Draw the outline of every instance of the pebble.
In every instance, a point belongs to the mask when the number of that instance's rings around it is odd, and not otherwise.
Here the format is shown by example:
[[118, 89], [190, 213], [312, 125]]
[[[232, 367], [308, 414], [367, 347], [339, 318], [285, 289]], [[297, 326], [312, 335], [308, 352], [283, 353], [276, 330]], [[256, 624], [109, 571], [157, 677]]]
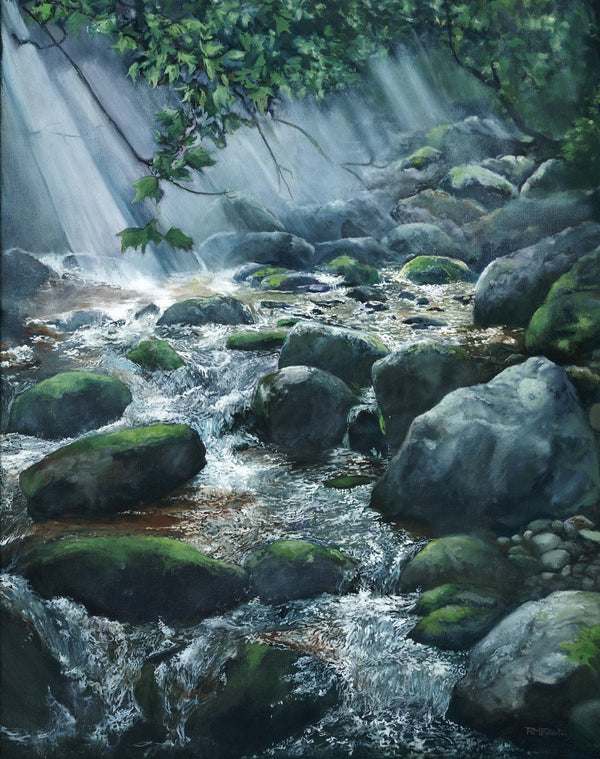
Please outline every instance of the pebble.
[[566, 551], [561, 549], [549, 550], [540, 557], [540, 564], [543, 569], [555, 572], [559, 571], [569, 563], [570, 557], [569, 553]]
[[531, 541], [540, 554], [543, 554], [557, 548], [561, 542], [561, 538], [552, 532], [542, 532], [533, 536], [532, 541]]

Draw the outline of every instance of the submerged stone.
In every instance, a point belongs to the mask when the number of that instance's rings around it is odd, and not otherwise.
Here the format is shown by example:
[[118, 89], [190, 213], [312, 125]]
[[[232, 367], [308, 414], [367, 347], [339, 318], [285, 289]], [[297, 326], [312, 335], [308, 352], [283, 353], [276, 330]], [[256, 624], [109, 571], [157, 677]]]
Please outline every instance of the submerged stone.
[[279, 348], [283, 345], [287, 336], [287, 331], [281, 330], [265, 330], [263, 331], [253, 332], [235, 333], [229, 336], [226, 343], [226, 348], [230, 349], [250, 351], [261, 350], [271, 350]]
[[347, 589], [356, 571], [356, 561], [339, 550], [303, 540], [280, 540], [252, 551], [246, 558], [243, 564], [245, 570], [249, 573], [251, 591], [257, 594], [262, 600], [272, 603], [280, 603], [294, 599], [309, 598], [322, 593], [340, 593]]
[[118, 537], [67, 538], [30, 547], [19, 561], [18, 568], [44, 598], [65, 596], [85, 605], [91, 614], [101, 615], [137, 624], [162, 619], [166, 622], [193, 622], [232, 606], [246, 596], [247, 575], [242, 568], [210, 558], [188, 544], [166, 537], [124, 536]]
[[80, 433], [105, 425], [119, 418], [132, 399], [129, 388], [118, 379], [99, 373], [74, 371], [61, 373], [43, 381], [18, 396], [12, 407], [9, 422], [9, 431], [46, 438], [55, 439], [74, 436]]
[[181, 358], [168, 342], [157, 339], [143, 340], [137, 348], [129, 352], [126, 356], [129, 360], [148, 371], [170, 371], [184, 366], [184, 362]]
[[166, 326], [177, 324], [201, 325], [211, 323], [234, 325], [239, 324], [252, 324], [253, 320], [247, 308], [239, 301], [229, 296], [214, 295], [198, 298], [193, 298], [178, 302], [167, 308], [157, 323]]
[[95, 514], [116, 512], [141, 501], [147, 501], [159, 498], [197, 474], [205, 465], [205, 448], [196, 431], [184, 424], [156, 424], [149, 426], [97, 434], [76, 441], [55, 451], [21, 473], [19, 482], [26, 499], [29, 514], [38, 520], [66, 513]]
[[372, 483], [375, 478], [367, 475], [343, 475], [326, 480], [323, 484], [325, 488], [342, 489], [348, 489]]

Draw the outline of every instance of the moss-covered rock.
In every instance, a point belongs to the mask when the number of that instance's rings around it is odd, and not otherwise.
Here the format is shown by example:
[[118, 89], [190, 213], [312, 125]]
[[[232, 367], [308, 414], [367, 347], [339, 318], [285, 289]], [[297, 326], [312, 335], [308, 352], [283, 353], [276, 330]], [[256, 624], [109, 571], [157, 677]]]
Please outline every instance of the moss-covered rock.
[[325, 265], [324, 269], [329, 272], [342, 277], [345, 285], [349, 286], [370, 285], [380, 282], [379, 274], [376, 268], [366, 263], [362, 263], [347, 255], [339, 256]]
[[386, 355], [389, 350], [378, 339], [360, 331], [313, 323], [304, 323], [296, 326], [290, 331], [281, 351], [279, 363], [280, 368], [300, 365], [317, 367], [335, 375], [348, 384], [363, 386], [369, 385], [371, 378], [371, 368], [374, 362]]
[[261, 278], [260, 286], [262, 290], [285, 291], [293, 292], [303, 290], [312, 286], [323, 285], [316, 277], [311, 275], [287, 270], [283, 270]]
[[533, 314], [525, 336], [526, 348], [533, 353], [541, 353], [558, 360], [567, 360], [580, 358], [600, 347], [600, 247], [596, 250], [580, 259], [569, 272], [565, 273], [554, 283], [543, 305]]
[[193, 298], [178, 302], [167, 308], [158, 321], [158, 325], [168, 326], [178, 324], [201, 325], [209, 323], [215, 323], [232, 325], [241, 324], [252, 324], [253, 320], [247, 308], [239, 301], [232, 297], [219, 295], [213, 295], [199, 298]]
[[405, 262], [407, 257], [424, 256], [443, 256], [457, 258], [461, 255], [461, 248], [447, 233], [434, 224], [417, 222], [413, 223], [403, 223], [393, 229], [383, 238], [382, 243], [396, 254], [397, 259]]
[[420, 587], [426, 590], [450, 583], [463, 583], [497, 589], [506, 595], [511, 593], [518, 578], [516, 571], [501, 553], [495, 544], [485, 542], [480, 538], [470, 535], [459, 535], [445, 537], [431, 541], [406, 565], [401, 576], [402, 587], [408, 590]]
[[366, 455], [378, 455], [386, 453], [388, 449], [388, 442], [384, 420], [380, 411], [376, 406], [356, 406], [350, 411], [347, 422], [348, 442], [350, 449]]
[[344, 435], [348, 411], [357, 398], [342, 380], [329, 373], [313, 367], [293, 366], [268, 374], [261, 378], [254, 392], [251, 408], [258, 425], [264, 435], [294, 458], [308, 460], [319, 457], [324, 451], [340, 443]]
[[428, 189], [408, 198], [400, 199], [392, 213], [392, 217], [399, 222], [404, 221], [405, 217], [416, 209], [423, 209], [437, 219], [450, 221], [460, 226], [477, 220], [486, 214], [486, 210], [482, 205], [471, 200], [456, 197], [442, 190]]
[[251, 591], [257, 594], [262, 600], [273, 603], [279, 603], [295, 599], [307, 598], [324, 593], [338, 593], [347, 589], [356, 569], [355, 560], [336, 549], [319, 545], [305, 540], [280, 540], [255, 550], [248, 555], [243, 564], [250, 577]]
[[[307, 659], [299, 653], [288, 648], [271, 646], [261, 643], [242, 643], [234, 657], [227, 661], [217, 685], [212, 684], [212, 694], [194, 706], [186, 723], [186, 734], [191, 740], [192, 747], [199, 745], [209, 750], [206, 756], [223, 759], [253, 754], [282, 739], [296, 735], [307, 724], [316, 721], [337, 702], [337, 694], [329, 678], [324, 678], [325, 686], [317, 696], [298, 687], [296, 673], [299, 659], [306, 665]], [[198, 690], [202, 691], [204, 683], [200, 682]], [[313, 666], [323, 669], [316, 661]]]
[[18, 569], [44, 598], [65, 596], [85, 605], [91, 613], [134, 623], [141, 623], [161, 618], [167, 622], [193, 622], [233, 605], [246, 595], [247, 576], [242, 568], [209, 558], [190, 545], [167, 537], [125, 536], [119, 537], [67, 538], [33, 546], [25, 552], [18, 563]]
[[284, 317], [276, 321], [276, 328], [291, 328], [303, 320], [299, 317]]
[[28, 511], [33, 518], [46, 518], [66, 513], [95, 514], [115, 512], [141, 501], [155, 500], [187, 481], [205, 466], [205, 448], [196, 431], [183, 424], [158, 424], [150, 426], [96, 434], [60, 448], [21, 473], [20, 486], [27, 499]]
[[131, 400], [130, 390], [123, 382], [110, 376], [98, 373], [74, 371], [61, 373], [42, 381], [17, 397], [12, 407], [9, 420], [9, 431], [51, 439], [69, 437], [102, 426], [119, 418]]
[[431, 145], [426, 145], [411, 153], [403, 162], [403, 167], [421, 170], [430, 165], [439, 162], [442, 157], [442, 152]]
[[141, 342], [137, 348], [129, 352], [126, 356], [129, 360], [146, 370], [151, 372], [158, 371], [168, 371], [180, 368], [185, 363], [167, 341], [156, 339], [149, 339]]
[[487, 207], [496, 207], [518, 195], [518, 189], [503, 176], [483, 167], [473, 164], [467, 164], [453, 167], [442, 181], [440, 185], [441, 189], [460, 197], [473, 199]]
[[413, 612], [423, 617], [446, 606], [478, 606], [482, 607], [497, 606], [505, 602], [503, 596], [496, 590], [466, 583], [445, 583], [424, 592], [418, 601]]
[[281, 330], [262, 330], [264, 331], [236, 333], [229, 336], [226, 343], [226, 348], [230, 349], [250, 351], [261, 350], [271, 350], [280, 348], [283, 344], [287, 336], [287, 331]]
[[417, 284], [446, 284], [454, 282], [469, 281], [473, 279], [473, 274], [467, 265], [461, 261], [443, 256], [427, 255], [420, 255], [405, 264], [400, 272], [400, 276], [405, 278]]
[[466, 604], [462, 605], [447, 605], [435, 610], [419, 621], [409, 634], [410, 638], [421, 643], [448, 650], [461, 650], [469, 648], [489, 632], [505, 613], [498, 608]]

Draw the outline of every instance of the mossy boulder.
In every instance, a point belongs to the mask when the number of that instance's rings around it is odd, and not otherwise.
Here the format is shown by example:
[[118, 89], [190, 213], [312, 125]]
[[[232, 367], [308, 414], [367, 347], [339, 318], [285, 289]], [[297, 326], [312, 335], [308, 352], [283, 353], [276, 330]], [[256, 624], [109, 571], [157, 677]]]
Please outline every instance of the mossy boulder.
[[440, 184], [440, 188], [459, 197], [472, 199], [489, 208], [495, 208], [507, 201], [518, 196], [518, 189], [503, 176], [473, 163], [453, 167]]
[[266, 375], [259, 381], [253, 396], [251, 408], [258, 426], [263, 434], [292, 457], [303, 460], [317, 458], [325, 451], [341, 443], [345, 430], [348, 411], [357, 398], [342, 380], [329, 373], [313, 367], [301, 366], [291, 366]]
[[235, 333], [229, 336], [226, 343], [226, 348], [230, 349], [247, 351], [264, 350], [272, 350], [280, 348], [283, 344], [288, 334], [286, 330], [264, 330], [253, 332], [245, 332]]
[[466, 583], [480, 587], [497, 589], [505, 595], [510, 595], [518, 578], [518, 574], [494, 543], [490, 543], [471, 535], [455, 535], [437, 539], [430, 542], [412, 558], [402, 571], [401, 578], [401, 587], [406, 590], [412, 590], [420, 587], [427, 590], [448, 584]]
[[408, 258], [419, 256], [442, 256], [458, 258], [461, 254], [461, 248], [452, 238], [449, 234], [434, 224], [415, 222], [411, 223], [401, 224], [390, 231], [382, 240], [382, 244], [395, 254], [397, 260], [404, 261]]
[[432, 164], [438, 163], [442, 158], [442, 152], [431, 145], [426, 145], [416, 150], [405, 159], [403, 161], [403, 167], [421, 170]]
[[371, 380], [371, 368], [373, 363], [387, 354], [389, 350], [378, 339], [360, 331], [314, 323], [302, 323], [292, 328], [282, 348], [279, 361], [279, 368], [302, 365], [316, 367], [333, 374], [348, 384], [362, 386], [369, 385]]
[[458, 605], [446, 605], [433, 611], [417, 623], [407, 636], [417, 642], [447, 650], [461, 650], [469, 648], [489, 632], [504, 614], [503, 610], [488, 606], [480, 606], [476, 604], [462, 604]]
[[9, 431], [51, 439], [57, 439], [74, 436], [86, 431], [103, 426], [119, 418], [132, 399], [130, 389], [118, 379], [99, 373], [74, 371], [61, 373], [42, 381], [17, 397], [12, 407], [9, 420]]
[[[201, 755], [223, 759], [254, 754], [281, 740], [295, 736], [308, 724], [318, 721], [326, 711], [337, 703], [337, 694], [330, 675], [320, 673], [327, 667], [289, 648], [254, 642], [240, 644], [235, 655], [225, 663], [216, 686], [212, 683], [212, 693], [193, 707], [186, 723], [186, 735], [190, 738], [192, 747], [199, 745], [209, 750]], [[298, 674], [307, 663], [315, 669], [324, 686], [317, 695], [302, 689], [298, 682]], [[200, 681], [198, 691], [208, 686]]]
[[354, 286], [375, 284], [380, 281], [379, 274], [376, 268], [368, 264], [360, 262], [350, 256], [344, 255], [335, 258], [324, 266], [325, 271], [342, 277], [345, 285], [350, 287]]
[[329, 547], [320, 545], [304, 540], [279, 540], [251, 552], [243, 562], [244, 569], [249, 573], [251, 592], [257, 595], [263, 600], [270, 603], [280, 603], [296, 599], [309, 598], [324, 593], [336, 594], [348, 589], [350, 582], [356, 571], [356, 561], [339, 550]]
[[205, 448], [197, 432], [184, 424], [156, 424], [149, 426], [92, 435], [60, 448], [22, 472], [20, 476], [20, 486], [27, 500], [28, 513], [34, 518], [41, 519], [66, 514], [99, 514], [115, 512], [139, 502], [157, 499], [184, 483], [205, 466]]
[[247, 576], [242, 568], [208, 557], [190, 545], [171, 538], [143, 536], [65, 538], [52, 542], [35, 545], [25, 551], [18, 563], [18, 569], [44, 598], [63, 596], [84, 604], [90, 613], [133, 623], [143, 623], [161, 618], [166, 622], [193, 622], [232, 606], [246, 596]]
[[253, 323], [253, 319], [248, 310], [241, 302], [230, 296], [213, 295], [197, 298], [193, 298], [178, 302], [167, 308], [158, 321], [158, 325], [167, 326], [178, 324], [184, 324], [197, 326], [212, 323], [232, 325]]
[[129, 360], [146, 370], [151, 372], [158, 371], [170, 371], [184, 366], [184, 362], [174, 349], [166, 341], [157, 339], [149, 339], [141, 342], [137, 348], [129, 352], [126, 356]]
[[554, 283], [544, 303], [533, 315], [526, 333], [525, 340], [527, 351], [534, 353], [541, 353], [558, 360], [567, 360], [580, 358], [600, 348], [600, 247], [593, 252], [580, 259], [570, 271], [563, 275]]
[[426, 135], [426, 142], [442, 151], [445, 157], [453, 163], [478, 160], [492, 156], [496, 156], [514, 152], [518, 152], [519, 143], [513, 134], [509, 133], [504, 125], [495, 119], [470, 116], [461, 121], [448, 124], [443, 124], [432, 128]]
[[320, 243], [315, 247], [315, 263], [320, 264], [332, 261], [340, 257], [348, 257], [365, 264], [378, 265], [389, 259], [389, 252], [379, 241], [372, 237], [344, 237], [346, 238]]
[[265, 276], [261, 279], [260, 286], [262, 290], [285, 291], [290, 292], [301, 291], [314, 286], [322, 287], [323, 285], [317, 278], [311, 275], [288, 270], [282, 270]]
[[443, 256], [430, 255], [418, 256], [405, 264], [401, 270], [399, 275], [417, 284], [445, 284], [464, 281], [470, 281], [474, 278], [471, 270], [464, 262]]
[[485, 208], [480, 204], [468, 199], [458, 198], [442, 190], [436, 189], [426, 189], [411, 197], [399, 200], [391, 215], [399, 222], [403, 222], [405, 217], [415, 210], [423, 209], [437, 219], [444, 221], [450, 221], [459, 226], [478, 220], [487, 213]]

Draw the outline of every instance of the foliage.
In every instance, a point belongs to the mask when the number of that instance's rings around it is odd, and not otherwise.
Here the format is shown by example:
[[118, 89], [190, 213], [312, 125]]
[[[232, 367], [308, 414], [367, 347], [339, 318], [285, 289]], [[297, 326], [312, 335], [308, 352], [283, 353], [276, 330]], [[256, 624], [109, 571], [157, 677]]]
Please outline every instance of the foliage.
[[596, 677], [600, 677], [600, 625], [582, 626], [578, 634], [573, 642], [563, 644], [562, 648], [568, 653], [569, 659], [590, 668]]
[[[23, 4], [41, 25], [56, 25], [71, 33], [87, 27], [89, 34], [111, 34], [115, 49], [127, 57], [129, 78], [145, 80], [150, 86], [170, 85], [180, 98], [177, 106], [157, 113], [156, 154], [147, 164], [151, 174], [136, 182], [136, 200], [161, 201], [160, 181], [168, 181], [191, 189], [194, 174], [215, 163], [206, 141], [222, 149], [231, 133], [243, 126], [260, 126], [260, 116], [275, 114], [278, 99], [288, 95], [322, 97], [359, 79], [362, 67], [372, 56], [392, 53], [397, 43], [409, 43], [416, 38], [449, 48], [456, 61], [491, 88], [516, 124], [541, 140], [562, 136], [570, 121], [577, 119], [567, 138], [566, 155], [575, 161], [598, 137], [599, 122], [597, 96], [593, 113], [585, 113], [593, 97], [600, 57], [600, 46], [594, 0], [342, 0], [334, 4], [320, 0], [56, 0]], [[123, 247], [141, 247], [163, 239], [186, 248], [192, 242], [178, 230], [161, 235], [154, 220], [146, 227], [121, 232]]]

